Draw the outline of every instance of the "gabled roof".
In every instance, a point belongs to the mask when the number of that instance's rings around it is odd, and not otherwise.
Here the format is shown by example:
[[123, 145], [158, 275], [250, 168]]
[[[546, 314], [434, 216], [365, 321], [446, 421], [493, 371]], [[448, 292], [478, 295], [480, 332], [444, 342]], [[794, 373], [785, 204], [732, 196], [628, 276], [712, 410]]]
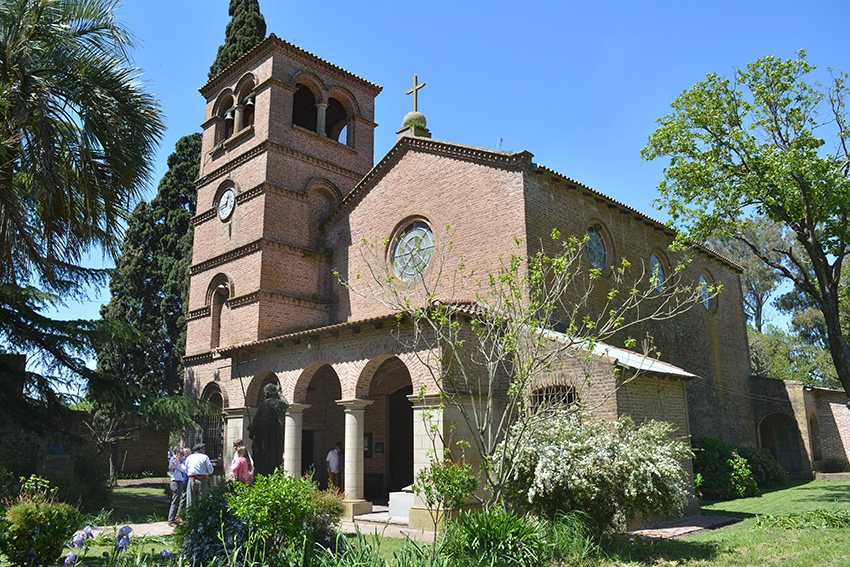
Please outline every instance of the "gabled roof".
[[406, 136], [399, 139], [387, 153], [358, 183], [355, 187], [341, 202], [324, 224], [325, 229], [333, 225], [362, 199], [382, 176], [410, 150], [414, 150], [441, 155], [507, 169], [531, 168], [533, 154], [527, 151], [515, 152], [506, 152], [428, 138]]

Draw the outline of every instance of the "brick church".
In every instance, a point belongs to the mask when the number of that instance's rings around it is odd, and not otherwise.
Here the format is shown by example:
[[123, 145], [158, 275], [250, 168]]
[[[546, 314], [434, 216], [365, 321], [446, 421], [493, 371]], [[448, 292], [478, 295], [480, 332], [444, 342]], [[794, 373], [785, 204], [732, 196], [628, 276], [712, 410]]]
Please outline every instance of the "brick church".
[[[231, 440], [243, 437], [250, 448], [247, 429], [268, 383], [279, 383], [288, 402], [283, 466], [294, 475], [314, 468], [319, 479], [325, 475], [325, 456], [338, 440], [344, 443], [344, 485], [349, 516], [362, 513], [413, 482], [415, 472], [428, 462], [423, 413], [429, 408], [415, 392], [437, 393], [432, 378], [395, 334], [403, 331], [383, 305], [350, 293], [334, 276], [360, 274], [368, 268], [357, 249], [362, 238], [385, 244], [383, 270], [411, 286], [433, 256], [448, 249], [443, 227], [452, 226], [453, 253], [481, 274], [495, 271], [498, 256], [511, 253], [517, 240], [526, 244], [528, 254], [556, 228], [564, 235], [588, 236], [588, 260], [602, 271], [602, 295], [612, 266], [622, 257], [668, 273], [680, 258], [667, 249], [675, 234], [664, 225], [534, 161], [531, 152], [501, 152], [432, 138], [422, 114], [408, 114], [389, 153], [374, 162], [374, 103], [381, 87], [272, 35], [199, 89], [206, 102], [189, 299], [185, 391], [222, 407], [225, 419], [211, 421], [201, 433], [212, 458], [229, 464]], [[722, 292], [674, 319], [648, 325], [662, 358], [651, 362], [614, 344], [598, 356], [593, 370], [599, 384], [609, 384], [610, 398], [600, 410], [605, 416], [632, 415], [637, 422], [650, 417], [673, 422], [684, 436], [722, 436], [731, 444], [759, 445], [759, 410], [751, 401], [747, 339], [738, 266], [709, 250], [698, 248], [683, 277], [722, 286]], [[614, 387], [618, 376], [641, 369], [640, 376], [620, 389]], [[408, 239], [414, 237], [426, 245], [411, 257]]]

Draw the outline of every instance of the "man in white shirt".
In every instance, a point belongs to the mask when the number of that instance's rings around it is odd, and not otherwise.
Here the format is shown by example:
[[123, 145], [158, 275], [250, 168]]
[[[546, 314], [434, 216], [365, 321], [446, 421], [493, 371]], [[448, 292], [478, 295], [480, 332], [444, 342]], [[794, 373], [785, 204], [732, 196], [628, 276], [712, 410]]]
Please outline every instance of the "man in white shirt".
[[329, 483], [339, 491], [340, 485], [340, 455], [342, 451], [342, 444], [338, 440], [334, 449], [329, 452], [326, 458], [326, 461], [329, 478]]
[[187, 494], [187, 507], [191, 507], [193, 503], [199, 500], [209, 492], [209, 477], [213, 472], [213, 467], [209, 458], [205, 453], [205, 444], [199, 443], [193, 447], [193, 452], [190, 456], [186, 458], [186, 465], [189, 482]]

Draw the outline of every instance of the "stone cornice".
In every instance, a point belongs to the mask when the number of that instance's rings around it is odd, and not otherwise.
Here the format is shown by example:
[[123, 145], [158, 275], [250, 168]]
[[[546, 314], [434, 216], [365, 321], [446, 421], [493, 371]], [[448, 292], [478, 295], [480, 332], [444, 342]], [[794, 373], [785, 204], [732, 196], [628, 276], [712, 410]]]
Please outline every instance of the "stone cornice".
[[238, 72], [248, 60], [255, 60], [274, 51], [280, 52], [309, 66], [321, 67], [325, 71], [345, 83], [354, 84], [376, 96], [381, 92], [382, 86], [366, 80], [308, 52], [286, 41], [279, 38], [274, 34], [270, 34], [267, 38], [252, 48], [236, 61], [224, 69], [199, 89], [202, 95], [208, 98], [234, 79]]
[[330, 262], [330, 254], [313, 250], [266, 238], [262, 238], [242, 246], [191, 266], [189, 270], [190, 276], [194, 276], [198, 274], [216, 267], [232, 260], [252, 254], [266, 248], [275, 248], [282, 249], [291, 254], [306, 258], [311, 258], [319, 261]]
[[[242, 204], [248, 201], [266, 193], [273, 193], [283, 195], [289, 198], [300, 201], [307, 201], [306, 195], [272, 183], [265, 182], [236, 195], [236, 204]], [[198, 214], [191, 219], [194, 226], [204, 223], [216, 217], [216, 210], [214, 207]]]
[[245, 294], [228, 300], [228, 306], [234, 309], [240, 307], [261, 301], [270, 301], [283, 304], [297, 305], [320, 310], [327, 311], [331, 308], [327, 302], [315, 299], [290, 295], [270, 290], [260, 289], [260, 290]]
[[268, 149], [300, 160], [304, 162], [347, 177], [358, 180], [363, 176], [360, 173], [338, 166], [326, 160], [321, 159], [295, 149], [278, 142], [269, 140], [264, 143], [268, 145]]
[[199, 189], [216, 179], [226, 174], [247, 161], [268, 150], [268, 142], [263, 142], [229, 161], [196, 181], [196, 184]]
[[186, 317], [187, 321], [198, 319], [205, 317], [210, 316], [211, 312], [209, 305], [204, 307], [190, 311], [188, 312]]
[[204, 363], [210, 362], [214, 359], [214, 355], [213, 351], [209, 351], [203, 353], [192, 355], [184, 356], [182, 359], [184, 366], [191, 366]]

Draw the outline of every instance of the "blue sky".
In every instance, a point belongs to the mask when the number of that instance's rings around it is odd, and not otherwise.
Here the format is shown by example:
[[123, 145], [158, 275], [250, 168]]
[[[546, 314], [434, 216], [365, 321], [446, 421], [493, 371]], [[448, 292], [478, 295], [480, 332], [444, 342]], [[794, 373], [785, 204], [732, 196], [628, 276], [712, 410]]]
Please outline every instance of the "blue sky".
[[[850, 1], [726, 1], [612, 2], [525, 1], [343, 2], [290, 2], [259, 0], [270, 32], [385, 88], [376, 101], [375, 162], [392, 147], [403, 116], [413, 107], [411, 97], [405, 95], [416, 73], [427, 86], [420, 91], [419, 104], [434, 138], [485, 147], [534, 153], [536, 161], [663, 221], [665, 217], [652, 206], [664, 163], [641, 161], [640, 150], [676, 96], [712, 72], [725, 75], [763, 55], [791, 58], [802, 48], [825, 78], [827, 66], [850, 72]], [[149, 90], [160, 100], [169, 128], [157, 155], [156, 174], [146, 198], [151, 199], [178, 137], [200, 130], [205, 104], [197, 89], [203, 85], [228, 21], [228, 0], [125, 0], [116, 17], [134, 32], [139, 45], [132, 55]], [[108, 289], [93, 290], [88, 302], [70, 304], [58, 314], [64, 318], [96, 318], [100, 305], [108, 300]], [[100, 253], [93, 254], [92, 264], [100, 264]]]

